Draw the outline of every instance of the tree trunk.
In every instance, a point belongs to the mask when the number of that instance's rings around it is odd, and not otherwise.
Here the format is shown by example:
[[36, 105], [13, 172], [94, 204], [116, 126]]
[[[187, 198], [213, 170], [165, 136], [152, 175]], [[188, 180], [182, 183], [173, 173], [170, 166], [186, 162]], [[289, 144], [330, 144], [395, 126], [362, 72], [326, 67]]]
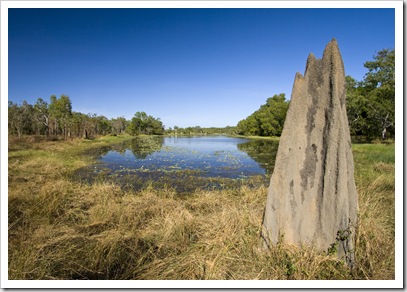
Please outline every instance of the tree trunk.
[[386, 139], [386, 135], [387, 131], [385, 127], [382, 132], [382, 140], [385, 140]]

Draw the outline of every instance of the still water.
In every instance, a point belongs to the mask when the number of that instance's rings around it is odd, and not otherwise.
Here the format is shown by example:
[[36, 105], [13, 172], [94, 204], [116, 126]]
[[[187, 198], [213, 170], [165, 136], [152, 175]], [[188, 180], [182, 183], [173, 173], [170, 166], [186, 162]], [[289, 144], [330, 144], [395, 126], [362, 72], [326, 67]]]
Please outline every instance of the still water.
[[244, 184], [255, 185], [267, 183], [274, 166], [274, 161], [278, 145], [276, 141], [261, 139], [251, 140], [247, 139], [223, 136], [166, 137], [148, 137], [142, 136], [108, 148], [100, 149], [100, 162], [88, 170], [88, 178], [102, 177], [116, 181], [123, 185], [135, 188], [140, 188], [148, 182], [153, 183], [155, 187], [166, 185], [181, 191], [191, 191], [197, 188], [229, 188]]

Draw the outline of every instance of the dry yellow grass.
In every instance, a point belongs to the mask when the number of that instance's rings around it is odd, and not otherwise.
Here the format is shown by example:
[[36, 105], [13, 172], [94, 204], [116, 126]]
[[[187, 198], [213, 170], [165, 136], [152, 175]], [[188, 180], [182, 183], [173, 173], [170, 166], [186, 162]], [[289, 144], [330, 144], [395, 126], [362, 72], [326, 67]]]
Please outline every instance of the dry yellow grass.
[[[360, 209], [360, 221], [355, 252], [357, 265], [352, 270], [334, 255], [328, 255], [311, 247], [293, 247], [282, 242], [268, 251], [259, 248], [259, 237], [267, 191], [266, 187], [251, 189], [244, 186], [237, 190], [199, 191], [179, 198], [173, 189], [154, 189], [150, 187], [138, 192], [127, 191], [107, 181], [89, 185], [69, 180], [69, 173], [86, 162], [78, 154], [82, 148], [91, 147], [80, 142], [40, 142], [25, 146], [15, 146], [9, 157], [9, 279], [223, 279], [394, 279], [394, 162], [368, 158], [364, 154], [378, 145], [355, 146], [356, 178], [358, 188]], [[387, 152], [394, 152], [394, 146]]]

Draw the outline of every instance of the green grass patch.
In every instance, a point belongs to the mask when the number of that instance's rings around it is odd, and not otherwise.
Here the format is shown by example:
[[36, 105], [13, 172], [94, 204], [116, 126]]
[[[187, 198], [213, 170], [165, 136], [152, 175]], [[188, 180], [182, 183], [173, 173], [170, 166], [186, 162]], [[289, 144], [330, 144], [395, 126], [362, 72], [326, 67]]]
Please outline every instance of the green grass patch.
[[378, 163], [395, 164], [395, 144], [353, 144], [352, 147], [355, 158], [359, 163], [367, 164]]

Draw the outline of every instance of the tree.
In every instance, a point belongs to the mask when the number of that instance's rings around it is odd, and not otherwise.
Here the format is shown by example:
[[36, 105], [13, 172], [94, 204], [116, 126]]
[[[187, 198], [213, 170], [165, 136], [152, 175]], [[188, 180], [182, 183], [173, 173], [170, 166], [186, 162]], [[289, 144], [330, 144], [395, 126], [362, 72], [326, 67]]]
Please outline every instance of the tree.
[[364, 65], [368, 70], [364, 77], [364, 81], [358, 82], [349, 76], [346, 77], [347, 95], [347, 110], [351, 134], [365, 137], [369, 140], [379, 137], [384, 140], [389, 134], [394, 136], [395, 120], [395, 51], [386, 49], [379, 52], [373, 57], [374, 61], [365, 62]]
[[365, 88], [361, 87], [360, 83], [350, 76], [345, 77], [346, 82], [347, 98], [347, 112], [350, 130], [352, 136], [365, 136], [368, 131], [369, 124], [368, 119], [368, 113], [367, 100], [365, 96]]
[[96, 117], [96, 133], [100, 135], [105, 135], [109, 133], [111, 133], [111, 126], [108, 119], [104, 116], [101, 115]]
[[88, 120], [88, 116], [82, 113], [78, 112], [72, 112], [71, 125], [71, 135], [77, 137], [81, 137], [82, 135], [87, 136], [85, 135], [84, 134], [86, 121]]
[[285, 119], [289, 104], [285, 99], [285, 94], [281, 93], [283, 94], [275, 95], [267, 99], [266, 104], [263, 105], [256, 111], [251, 115], [245, 119], [240, 121], [237, 126], [239, 134], [248, 135], [271, 136], [280, 136], [282, 131]]
[[17, 133], [19, 139], [20, 138], [21, 138], [23, 130], [24, 123], [24, 119], [23, 110], [21, 107], [11, 101], [9, 101], [8, 106], [8, 112], [9, 132], [13, 134]]
[[164, 128], [163, 124], [159, 118], [154, 118], [150, 116], [149, 115], [150, 119], [150, 123], [151, 131], [153, 135], [163, 135], [164, 133]]
[[152, 135], [150, 134], [156, 135], [160, 135], [164, 134], [164, 127], [160, 119], [158, 119], [148, 115], [144, 112], [136, 112], [136, 113], [130, 122], [126, 130], [130, 135], [138, 135], [143, 134]]
[[58, 118], [57, 105], [57, 99], [56, 95], [51, 95], [50, 98], [49, 111], [50, 117], [50, 121], [52, 128], [51, 127], [51, 132], [53, 135], [57, 135], [58, 133], [58, 121], [57, 116]]
[[260, 135], [260, 129], [258, 121], [255, 115], [256, 114], [253, 114], [243, 120], [239, 121], [237, 125], [238, 133], [242, 135], [248, 135], [253, 136]]
[[50, 121], [49, 111], [48, 107], [48, 103], [43, 100], [42, 98], [38, 98], [36, 103], [34, 106], [35, 118], [38, 123], [44, 126], [45, 126], [45, 133], [48, 137], [49, 134], [50, 128], [49, 120]]
[[[394, 92], [395, 84], [395, 50], [384, 49], [378, 52], [376, 56], [373, 55], [374, 61], [368, 61], [364, 63], [364, 67], [366, 67], [369, 71], [365, 76], [364, 82], [366, 87], [373, 89], [381, 87], [387, 87], [390, 91], [393, 90]], [[392, 96], [387, 96], [390, 98]]]
[[87, 116], [87, 118], [85, 122], [84, 131], [83, 137], [86, 138], [93, 135], [93, 134], [97, 134], [97, 114], [95, 113], [88, 113]]
[[64, 137], [66, 140], [69, 135], [70, 137], [70, 124], [72, 116], [72, 104], [69, 97], [64, 95], [61, 95], [60, 99], [58, 101], [58, 111], [59, 119], [60, 119]]
[[110, 122], [113, 134], [118, 135], [116, 134], [121, 134], [125, 131], [127, 123], [126, 119], [123, 117], [119, 117], [115, 119], [111, 119], [111, 121]]
[[33, 134], [34, 132], [33, 126], [34, 122], [34, 111], [33, 106], [25, 101], [23, 103], [20, 107], [18, 104], [9, 101], [8, 106], [8, 126], [10, 134], [17, 134], [20, 139], [23, 134]]
[[373, 120], [377, 122], [382, 139], [385, 139], [389, 129], [392, 133], [394, 131], [395, 121], [395, 51], [386, 49], [381, 51], [374, 57], [374, 61], [367, 61], [364, 65], [369, 71], [365, 76], [364, 85], [368, 91], [369, 105], [371, 114], [370, 115]]
[[70, 135], [70, 124], [72, 116], [72, 105], [71, 101], [69, 97], [65, 95], [61, 95], [59, 99], [53, 94], [50, 98], [49, 112], [50, 114], [53, 126], [53, 134], [57, 136], [61, 129], [61, 131], [65, 139]]
[[26, 101], [23, 101], [22, 105], [21, 106], [23, 118], [23, 133], [28, 134], [33, 134], [35, 133], [33, 125], [34, 126], [35, 125], [34, 116], [34, 110], [33, 106]]

